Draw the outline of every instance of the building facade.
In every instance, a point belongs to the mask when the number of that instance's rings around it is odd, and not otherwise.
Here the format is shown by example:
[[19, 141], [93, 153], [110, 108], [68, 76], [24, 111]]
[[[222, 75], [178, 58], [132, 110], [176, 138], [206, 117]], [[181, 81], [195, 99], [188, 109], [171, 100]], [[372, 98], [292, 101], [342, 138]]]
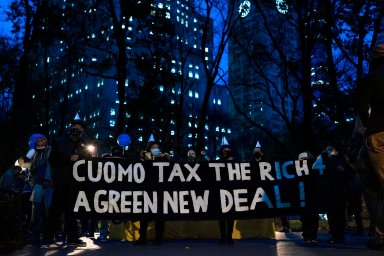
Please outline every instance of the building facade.
[[[132, 147], [137, 151], [145, 146], [150, 134], [154, 133], [157, 140], [164, 144], [164, 148], [172, 153], [177, 149], [180, 153], [195, 146], [197, 124], [206, 84], [204, 70], [200, 60], [201, 51], [208, 53], [206, 58], [211, 58], [213, 39], [209, 38], [211, 47], [201, 48], [202, 18], [194, 10], [194, 2], [190, 0], [173, 1], [169, 0], [157, 0], [149, 2], [150, 12], [149, 18], [123, 16], [117, 1], [115, 13], [119, 14], [121, 30], [116, 29], [116, 23], [111, 23], [111, 17], [103, 16], [108, 8], [102, 5], [94, 6], [90, 4], [88, 8], [84, 7], [83, 16], [76, 22], [80, 22], [78, 35], [73, 25], [61, 28], [68, 34], [73, 33], [71, 42], [59, 40], [52, 49], [48, 57], [51, 81], [50, 90], [52, 106], [49, 111], [50, 136], [56, 136], [65, 131], [73, 117], [78, 113], [86, 124], [87, 136], [99, 144], [100, 153], [107, 151], [111, 144], [116, 143], [117, 134], [116, 129], [120, 107], [120, 104], [124, 104], [124, 131], [130, 134]], [[231, 133], [232, 127], [228, 118], [215, 118], [221, 115], [228, 116], [232, 111], [229, 97], [225, 87], [215, 86], [210, 98], [210, 113], [214, 114], [213, 118], [209, 118], [205, 130], [207, 143], [205, 147], [209, 154], [215, 154], [215, 146], [222, 136]], [[124, 97], [118, 97], [122, 90], [117, 71], [120, 62], [113, 61], [119, 53], [119, 45], [114, 40], [117, 32], [124, 33], [125, 60], [126, 74], [123, 92]], [[78, 7], [76, 2], [60, 1], [63, 15]], [[143, 105], [150, 101], [159, 102], [158, 109], [147, 109]], [[75, 44], [80, 54], [68, 56]], [[150, 88], [148, 95], [153, 97], [147, 100], [145, 88]], [[135, 5], [127, 8], [141, 8], [136, 1]], [[123, 103], [118, 99], [124, 99]]]
[[293, 26], [286, 22], [286, 16], [290, 12], [289, 7], [285, 1], [256, 1], [241, 0], [234, 2], [232, 7], [238, 10], [239, 17], [236, 21], [233, 35], [229, 42], [229, 84], [239, 108], [243, 110], [237, 130], [239, 134], [238, 140], [246, 146], [240, 156], [244, 159], [249, 159], [251, 152], [258, 140], [265, 149], [271, 145], [270, 135], [280, 138], [288, 137], [287, 120], [296, 120], [300, 117], [293, 111], [300, 108], [300, 94], [297, 81], [294, 76], [286, 67], [287, 60], [297, 59], [298, 55], [294, 52], [298, 45], [296, 34]]

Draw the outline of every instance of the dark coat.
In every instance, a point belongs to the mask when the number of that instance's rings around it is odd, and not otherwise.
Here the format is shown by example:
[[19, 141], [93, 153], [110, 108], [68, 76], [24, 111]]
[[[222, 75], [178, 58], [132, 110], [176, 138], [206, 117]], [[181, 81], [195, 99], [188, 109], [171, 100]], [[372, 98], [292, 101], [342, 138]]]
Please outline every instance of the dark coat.
[[[367, 127], [366, 134], [368, 136], [380, 132], [384, 131], [384, 64], [384, 57], [377, 60], [372, 70], [363, 80], [357, 87], [355, 102], [357, 110], [362, 120], [364, 127]], [[370, 117], [368, 113], [369, 107], [371, 107], [371, 112]]]
[[50, 159], [52, 170], [52, 182], [54, 187], [65, 187], [69, 184], [72, 173], [73, 162], [70, 161], [71, 155], [79, 155], [81, 160], [82, 159], [90, 157], [90, 155], [87, 151], [85, 145], [85, 140], [81, 139], [74, 141], [68, 136], [64, 137], [58, 138], [53, 141], [51, 154]]

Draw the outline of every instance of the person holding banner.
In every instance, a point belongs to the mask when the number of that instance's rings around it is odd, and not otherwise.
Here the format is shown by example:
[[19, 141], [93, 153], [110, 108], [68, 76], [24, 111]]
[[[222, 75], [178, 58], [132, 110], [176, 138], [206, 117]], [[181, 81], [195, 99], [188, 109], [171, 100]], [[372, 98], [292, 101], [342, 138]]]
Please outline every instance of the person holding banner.
[[331, 237], [327, 242], [332, 244], [339, 243], [343, 243], [345, 240], [345, 229], [347, 221], [346, 218], [347, 196], [350, 191], [352, 181], [355, 176], [355, 172], [347, 162], [338, 145], [331, 145], [326, 148], [326, 151], [322, 153], [322, 157], [328, 172], [329, 188], [330, 195], [328, 199], [327, 213], [329, 226]]
[[[108, 233], [109, 235], [109, 221], [104, 219], [102, 220], [100, 220], [100, 230], [99, 237], [97, 237], [97, 240], [101, 241], [105, 241], [109, 240]], [[111, 147], [110, 153], [104, 153], [102, 156], [102, 158], [124, 158], [123, 151], [123, 147], [119, 145], [120, 146], [115, 146]], [[97, 222], [96, 220], [96, 225], [92, 225], [95, 227], [98, 226]]]
[[193, 164], [197, 162], [197, 156], [195, 150], [191, 149], [189, 151], [188, 149], [187, 156], [188, 163], [193, 163]]
[[[251, 164], [257, 166], [261, 162], [266, 162], [267, 160], [263, 153], [263, 151], [261, 145], [259, 141], [257, 141], [254, 150], [253, 148], [253, 153], [251, 158], [250, 161]], [[281, 219], [280, 220], [283, 228], [282, 231], [288, 233], [290, 228], [290, 224], [288, 218], [289, 217], [284, 216], [279, 218]]]
[[[234, 226], [234, 220], [232, 219], [226, 219], [224, 220], [219, 220], [220, 237], [219, 242], [220, 245], [226, 245], [224, 244], [233, 245], [234, 243], [232, 237]], [[220, 160], [225, 162], [230, 161], [234, 161], [234, 158], [232, 154], [232, 148], [230, 147], [228, 142], [225, 137], [223, 137], [222, 142], [222, 144], [219, 150], [219, 152]]]
[[[144, 154], [145, 161], [170, 161], [170, 157], [168, 153], [163, 153], [161, 152], [159, 144], [155, 142], [153, 134], [151, 134], [150, 138], [147, 144], [146, 151]], [[139, 239], [133, 244], [135, 245], [141, 246], [147, 244], [147, 232], [149, 221], [147, 220], [141, 220], [140, 223], [139, 235]], [[155, 236], [154, 245], [161, 245], [163, 242], [163, 235], [165, 227], [165, 221], [155, 220]]]
[[[302, 233], [303, 239], [305, 243], [314, 243], [318, 242], [317, 238], [318, 234], [319, 222], [319, 215], [315, 207], [316, 202], [314, 198], [314, 191], [316, 184], [316, 182], [311, 175], [305, 178], [306, 184], [308, 184], [308, 194], [307, 192], [308, 197], [306, 201], [306, 207], [303, 213], [300, 218], [302, 225]], [[310, 151], [305, 151], [300, 153], [298, 157], [299, 161], [307, 161], [307, 166], [312, 166], [315, 160], [313, 155]]]
[[189, 149], [187, 153], [187, 159], [189, 163], [196, 163], [198, 161], [208, 161], [208, 159], [205, 151], [201, 151], [199, 156], [197, 156], [196, 151], [193, 149]]
[[64, 214], [64, 231], [67, 236], [67, 241], [68, 245], [74, 245], [80, 247], [85, 247], [87, 246], [86, 242], [82, 241], [79, 234], [77, 220], [72, 218], [70, 214], [71, 209], [68, 208], [68, 201], [70, 197], [70, 189], [71, 191], [70, 180], [72, 171], [72, 167], [75, 162], [81, 159], [87, 158], [91, 156], [85, 146], [85, 142], [82, 137], [84, 129], [84, 124], [77, 114], [70, 127], [68, 135], [54, 140], [52, 145], [51, 162], [53, 172], [52, 173], [52, 180], [53, 190], [52, 203], [48, 218], [47, 229], [45, 233], [45, 243], [49, 244], [54, 242], [54, 236], [59, 226], [58, 219], [59, 221], [61, 215]]

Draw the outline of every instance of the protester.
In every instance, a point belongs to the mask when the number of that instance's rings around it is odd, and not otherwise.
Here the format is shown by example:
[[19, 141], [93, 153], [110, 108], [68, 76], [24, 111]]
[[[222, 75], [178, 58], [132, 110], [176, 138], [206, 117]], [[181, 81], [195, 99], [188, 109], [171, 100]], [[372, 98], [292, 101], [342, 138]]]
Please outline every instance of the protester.
[[50, 153], [50, 147], [48, 146], [48, 142], [45, 136], [37, 137], [33, 143], [33, 147], [27, 155], [30, 155], [32, 164], [30, 170], [32, 180], [33, 190], [31, 197], [32, 205], [32, 234], [29, 241], [33, 244], [39, 245], [43, 228], [43, 223], [46, 223], [46, 219], [48, 215], [51, 204], [52, 197], [51, 176], [51, 169], [50, 165], [48, 161]]
[[195, 150], [191, 149], [187, 152], [187, 157], [188, 163], [196, 163], [197, 161], [197, 156]]
[[[234, 220], [232, 219], [222, 219], [224, 220], [219, 220], [219, 224], [220, 234], [219, 244], [223, 245], [228, 244], [233, 246], [234, 242], [232, 238], [234, 225]], [[225, 162], [230, 161], [234, 161], [233, 152], [232, 154], [232, 149], [229, 145], [228, 140], [224, 137], [223, 137], [219, 152], [220, 161], [224, 161]]]
[[23, 170], [17, 175], [17, 179], [15, 179], [14, 189], [19, 195], [20, 199], [21, 215], [21, 219], [23, 230], [23, 232], [28, 239], [31, 231], [32, 205], [30, 199], [32, 192], [32, 185], [30, 169], [31, 165], [31, 162], [28, 156], [22, 156], [17, 159], [15, 163], [16, 166], [20, 166]]
[[[263, 151], [261, 145], [259, 141], [258, 140], [253, 151], [253, 153], [250, 161], [252, 164], [256, 164], [260, 162], [264, 162], [267, 161], [263, 153]], [[282, 217], [280, 217], [280, 219], [283, 229], [280, 231], [285, 232], [289, 232], [290, 230], [290, 223], [288, 217], [284, 216]]]
[[326, 241], [333, 244], [336, 243], [343, 243], [345, 240], [345, 229], [347, 221], [346, 218], [347, 196], [350, 191], [352, 182], [355, 176], [355, 172], [347, 162], [341, 150], [340, 146], [334, 144], [327, 147], [325, 151], [322, 154], [322, 158], [327, 170], [329, 185], [328, 189], [330, 194], [328, 201], [327, 211], [328, 221], [331, 237]]
[[[306, 194], [306, 200], [304, 212], [300, 217], [302, 224], [302, 234], [304, 242], [309, 243], [314, 243], [318, 242], [317, 239], [319, 224], [319, 215], [316, 209], [316, 201], [314, 197], [314, 193], [316, 193], [315, 188], [316, 190], [315, 180], [312, 175], [308, 175], [305, 179], [307, 193]], [[306, 161], [306, 165], [311, 168], [314, 162], [314, 158], [311, 152], [306, 151], [299, 154], [298, 159], [303, 162]]]
[[70, 178], [71, 176], [73, 163], [81, 159], [91, 157], [85, 146], [85, 142], [82, 136], [84, 129], [84, 124], [77, 115], [70, 127], [68, 135], [64, 137], [56, 138], [53, 142], [52, 146], [51, 163], [53, 171], [52, 175], [53, 193], [52, 203], [44, 241], [48, 244], [54, 242], [54, 237], [55, 233], [58, 229], [59, 225], [58, 221], [60, 216], [64, 213], [64, 231], [67, 236], [67, 241], [68, 245], [75, 245], [81, 247], [85, 247], [86, 243], [80, 239], [77, 220], [71, 218], [69, 213], [68, 202], [71, 189], [70, 184]]
[[370, 71], [360, 84], [358, 84], [356, 95], [356, 107], [363, 124], [366, 129], [365, 134], [366, 138], [367, 152], [371, 164], [375, 173], [374, 179], [378, 180], [380, 184], [376, 190], [372, 192], [373, 198], [377, 199], [376, 208], [371, 218], [374, 218], [375, 234], [366, 246], [372, 249], [384, 249], [384, 117], [383, 113], [384, 105], [384, 44], [377, 44], [372, 51], [372, 57], [370, 65]]
[[18, 190], [16, 186], [16, 178], [17, 180], [22, 171], [22, 169], [20, 166], [16, 165], [15, 165], [11, 167], [5, 172], [4, 172], [0, 179], [0, 189], [4, 191], [5, 192], [18, 192]]
[[[159, 143], [156, 142], [152, 133], [147, 143], [146, 152], [144, 153], [145, 161], [170, 161], [170, 157], [168, 153], [162, 153], [160, 147]], [[165, 222], [161, 220], [155, 220], [155, 236], [154, 245], [161, 245], [163, 242], [163, 234], [165, 227]], [[146, 245], [147, 241], [147, 232], [149, 221], [147, 220], [141, 220], [140, 223], [139, 235], [139, 239], [133, 245]]]
[[187, 159], [189, 163], [195, 163], [199, 161], [207, 161], [209, 160], [207, 156], [205, 151], [201, 151], [199, 155], [197, 155], [195, 150], [191, 149], [187, 151]]
[[[100, 221], [100, 230], [99, 235], [97, 238], [97, 240], [101, 241], [105, 241], [109, 240], [109, 221], [104, 219]], [[102, 158], [123, 158], [124, 156], [122, 147], [118, 146], [113, 146], [110, 153], [106, 153], [102, 155]]]

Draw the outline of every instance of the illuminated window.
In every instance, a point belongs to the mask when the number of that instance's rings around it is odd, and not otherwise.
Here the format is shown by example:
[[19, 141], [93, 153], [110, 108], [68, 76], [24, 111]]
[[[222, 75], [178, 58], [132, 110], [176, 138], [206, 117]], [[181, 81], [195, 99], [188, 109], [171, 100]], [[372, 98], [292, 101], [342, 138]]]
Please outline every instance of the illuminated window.
[[164, 91], [164, 87], [165, 86], [161, 85], [160, 84], [159, 89], [162, 93]]
[[188, 93], [189, 97], [193, 97], [193, 93], [192, 90], [188, 90], [190, 91]]
[[115, 121], [114, 120], [110, 120], [110, 127], [114, 127], [115, 125]]
[[116, 112], [115, 114], [115, 109], [111, 109], [110, 111], [110, 115], [113, 116], [115, 116]]

